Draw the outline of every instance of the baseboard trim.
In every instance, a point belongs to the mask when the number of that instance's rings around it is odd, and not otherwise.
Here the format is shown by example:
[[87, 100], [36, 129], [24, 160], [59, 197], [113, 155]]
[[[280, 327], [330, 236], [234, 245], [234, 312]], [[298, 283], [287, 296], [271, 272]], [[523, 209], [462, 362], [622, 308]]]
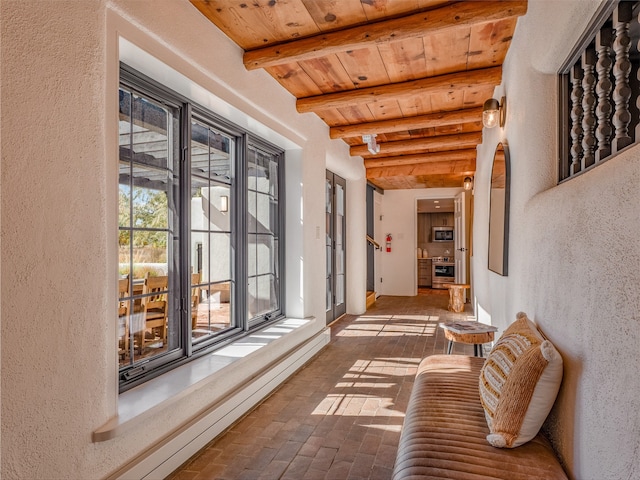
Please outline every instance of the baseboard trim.
[[160, 442], [107, 478], [107, 480], [159, 480], [164, 479], [215, 438], [222, 433], [257, 405], [287, 379], [324, 348], [330, 342], [330, 330], [326, 328], [301, 345], [284, 355], [261, 371], [246, 384], [231, 393], [178, 430], [171, 433]]

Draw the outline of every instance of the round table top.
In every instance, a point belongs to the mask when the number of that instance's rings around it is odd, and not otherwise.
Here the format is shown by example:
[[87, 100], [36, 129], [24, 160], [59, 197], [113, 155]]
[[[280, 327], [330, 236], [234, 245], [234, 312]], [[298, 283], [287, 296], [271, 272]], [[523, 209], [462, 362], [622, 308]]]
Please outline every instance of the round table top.
[[448, 288], [449, 287], [465, 288], [469, 288], [472, 286], [468, 284], [444, 283], [443, 286]]

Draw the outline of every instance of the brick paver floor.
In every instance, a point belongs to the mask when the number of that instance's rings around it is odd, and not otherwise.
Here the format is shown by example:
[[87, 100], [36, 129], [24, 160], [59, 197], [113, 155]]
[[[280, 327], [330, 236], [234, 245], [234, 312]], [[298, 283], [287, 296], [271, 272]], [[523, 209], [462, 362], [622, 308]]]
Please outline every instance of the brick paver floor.
[[[448, 296], [446, 291], [422, 294], [415, 297], [380, 297], [372, 308], [360, 316], [347, 315], [332, 325], [332, 340], [328, 346], [254, 410], [183, 465], [169, 478], [176, 480], [227, 479], [231, 480], [282, 479], [293, 480], [390, 479], [393, 467], [401, 428], [417, 365], [424, 356], [445, 352], [446, 341], [438, 323], [445, 320], [468, 319], [470, 314], [466, 311], [458, 314], [447, 311]], [[454, 344], [454, 353], [474, 354], [472, 345]]]

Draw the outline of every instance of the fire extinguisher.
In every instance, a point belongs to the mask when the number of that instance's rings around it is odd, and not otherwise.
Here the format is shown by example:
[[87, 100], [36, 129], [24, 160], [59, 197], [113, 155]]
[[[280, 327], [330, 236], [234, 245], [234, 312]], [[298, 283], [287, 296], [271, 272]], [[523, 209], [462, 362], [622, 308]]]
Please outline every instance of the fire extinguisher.
[[386, 237], [386, 252], [391, 252], [391, 242], [392, 238], [391, 234], [387, 234]]

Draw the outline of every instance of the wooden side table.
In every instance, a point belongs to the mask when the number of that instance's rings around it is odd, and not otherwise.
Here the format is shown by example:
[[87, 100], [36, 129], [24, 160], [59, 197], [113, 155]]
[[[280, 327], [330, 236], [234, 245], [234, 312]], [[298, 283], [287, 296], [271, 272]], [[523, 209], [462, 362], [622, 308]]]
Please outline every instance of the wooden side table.
[[471, 286], [467, 284], [455, 284], [447, 283], [442, 285], [448, 288], [449, 292], [449, 302], [448, 309], [453, 312], [460, 313], [464, 311], [464, 303], [463, 299], [464, 295], [464, 290], [470, 288]]
[[483, 349], [483, 344], [494, 341], [494, 335], [497, 330], [494, 326], [483, 324], [476, 321], [454, 321], [450, 322], [444, 322], [439, 325], [444, 331], [445, 337], [448, 341], [447, 350], [447, 354], [451, 354], [454, 342], [474, 345], [474, 355], [480, 357], [484, 356]]

